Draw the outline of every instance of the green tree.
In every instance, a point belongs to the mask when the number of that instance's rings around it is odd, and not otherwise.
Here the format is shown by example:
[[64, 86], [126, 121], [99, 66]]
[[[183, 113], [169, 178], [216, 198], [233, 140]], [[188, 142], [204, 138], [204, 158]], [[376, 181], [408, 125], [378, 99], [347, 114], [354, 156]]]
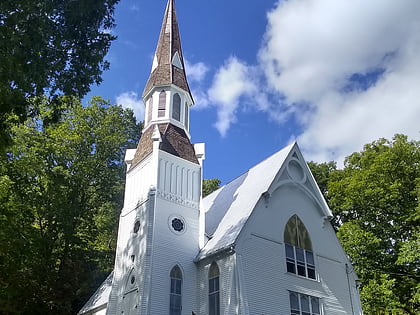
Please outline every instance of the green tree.
[[202, 193], [203, 197], [205, 197], [211, 193], [219, 188], [220, 186], [221, 181], [219, 179], [215, 178], [211, 179], [205, 179], [203, 180], [203, 184]]
[[12, 128], [14, 143], [0, 161], [0, 314], [75, 314], [99, 283], [113, 267], [118, 213], [122, 206], [123, 189], [125, 176], [123, 158], [127, 147], [135, 147], [141, 130], [136, 124], [132, 112], [110, 104], [99, 98], [94, 98], [89, 106], [83, 107], [76, 99], [63, 97], [58, 100], [62, 112], [57, 122], [50, 121], [55, 112], [43, 98], [35, 102], [39, 114]]
[[324, 196], [324, 197], [328, 199], [328, 184], [330, 179], [331, 173], [335, 171], [337, 169], [336, 162], [333, 161], [321, 163], [318, 163], [311, 161], [308, 164], [308, 165], [320, 189]]
[[114, 37], [108, 32], [114, 25], [113, 13], [115, 4], [120, 0], [98, 0], [94, 1], [78, 0], [56, 0], [44, 1], [22, 0], [1, 0], [0, 5], [0, 149], [10, 140], [10, 126], [17, 122], [23, 122], [30, 113], [30, 97], [43, 95], [47, 93], [52, 99], [52, 104], [57, 104], [54, 97], [58, 94], [73, 95], [81, 97], [88, 93], [90, 84], [101, 82], [101, 73], [110, 66], [104, 59]]
[[350, 256], [362, 284], [361, 297], [366, 314], [416, 314], [420, 308], [419, 298], [420, 262], [418, 251], [420, 214], [419, 200], [420, 186], [420, 141], [408, 141], [407, 136], [395, 135], [392, 141], [382, 139], [366, 145], [361, 152], [354, 153], [345, 159], [345, 169], [333, 171], [330, 175], [327, 192], [331, 207], [340, 225], [338, 236], [346, 251]]

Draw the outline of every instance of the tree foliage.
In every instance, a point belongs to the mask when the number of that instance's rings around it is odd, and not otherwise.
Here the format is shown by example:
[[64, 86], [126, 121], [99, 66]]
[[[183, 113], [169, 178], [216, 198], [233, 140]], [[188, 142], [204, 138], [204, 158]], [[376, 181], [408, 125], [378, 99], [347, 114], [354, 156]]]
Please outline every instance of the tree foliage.
[[327, 196], [339, 227], [338, 237], [352, 261], [361, 281], [361, 297], [366, 314], [415, 314], [420, 308], [420, 288], [418, 284], [420, 279], [420, 258], [419, 253], [420, 229], [420, 141], [410, 141], [404, 135], [397, 135], [391, 140], [382, 139], [366, 145], [362, 151], [354, 153], [346, 158], [344, 170], [333, 170], [329, 175], [327, 190]]
[[220, 186], [221, 181], [219, 179], [215, 178], [211, 179], [204, 179], [203, 182], [202, 192], [202, 196], [205, 197], [211, 193], [219, 188]]
[[127, 147], [135, 146], [140, 130], [136, 124], [132, 112], [109, 104], [101, 99], [95, 97], [89, 106], [84, 107], [73, 98], [61, 97], [58, 103], [63, 112], [58, 122], [50, 122], [54, 111], [43, 98], [35, 101], [39, 114], [23, 123], [12, 128], [14, 143], [0, 161], [0, 313], [9, 314], [75, 314], [113, 266], [118, 215], [121, 208], [125, 173], [123, 159]]
[[309, 167], [310, 168], [313, 175], [316, 179], [318, 185], [325, 198], [328, 198], [328, 184], [330, 179], [331, 173], [337, 169], [336, 162], [333, 161], [321, 163], [318, 163], [311, 161], [307, 163]]
[[120, 0], [98, 0], [94, 1], [78, 0], [54, 0], [44, 1], [22, 0], [1, 0], [0, 5], [0, 148], [9, 139], [10, 125], [16, 122], [21, 122], [27, 117], [30, 106], [28, 97], [37, 96], [46, 94], [53, 96], [59, 93], [81, 97], [88, 93], [90, 84], [101, 82], [101, 73], [110, 66], [104, 59], [114, 37], [108, 32], [114, 25], [113, 13], [115, 4]]

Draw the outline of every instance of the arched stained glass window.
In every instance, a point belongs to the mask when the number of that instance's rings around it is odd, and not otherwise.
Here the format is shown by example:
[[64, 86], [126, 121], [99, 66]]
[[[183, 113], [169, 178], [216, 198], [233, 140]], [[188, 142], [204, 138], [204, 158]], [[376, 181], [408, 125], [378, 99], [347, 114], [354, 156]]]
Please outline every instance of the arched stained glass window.
[[303, 223], [297, 215], [293, 215], [286, 224], [284, 235], [287, 271], [295, 274], [313, 279], [315, 279], [315, 266], [311, 240], [308, 231]]
[[166, 104], [166, 93], [164, 90], [160, 92], [159, 96], [158, 113], [158, 117], [163, 117], [165, 116]]
[[180, 121], [181, 117], [181, 98], [178, 93], [175, 93], [173, 97], [173, 105], [172, 114], [172, 118], [178, 121]]
[[312, 251], [312, 245], [311, 240], [309, 234], [306, 229], [305, 225], [303, 223], [297, 215], [293, 215], [289, 220], [286, 226], [284, 236], [284, 241], [289, 244], [305, 249]]
[[216, 263], [214, 262], [213, 262], [210, 267], [208, 276], [209, 282], [209, 315], [220, 315], [220, 303], [219, 284], [219, 280], [220, 274], [219, 269]]
[[182, 307], [182, 274], [181, 270], [178, 266], [174, 266], [176, 267], [173, 267], [170, 273], [171, 284], [170, 295], [170, 315], [181, 315]]

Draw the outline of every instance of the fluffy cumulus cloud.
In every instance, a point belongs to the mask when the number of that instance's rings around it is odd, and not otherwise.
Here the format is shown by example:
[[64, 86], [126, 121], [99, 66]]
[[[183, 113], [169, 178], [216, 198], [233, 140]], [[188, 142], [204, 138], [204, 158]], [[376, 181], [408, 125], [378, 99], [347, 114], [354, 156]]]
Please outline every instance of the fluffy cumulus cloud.
[[256, 86], [249, 78], [250, 68], [235, 57], [231, 57], [226, 61], [225, 65], [220, 68], [216, 74], [212, 85], [208, 93], [208, 97], [211, 103], [217, 106], [218, 115], [218, 119], [215, 126], [221, 135], [225, 136], [231, 124], [235, 122], [236, 118], [236, 113], [239, 103], [241, 97], [252, 95], [256, 90]]
[[137, 121], [143, 121], [144, 119], [145, 112], [145, 108], [140, 96], [135, 92], [131, 91], [129, 91], [121, 94], [116, 97], [116, 103], [123, 106], [123, 108], [129, 108], [133, 110], [135, 116]]
[[[413, 138], [418, 138], [420, 129], [420, 0], [291, 0], [279, 2], [276, 8], [268, 13], [268, 23], [264, 41], [258, 56], [259, 64], [252, 67], [260, 71], [258, 91], [262, 91], [255, 103], [258, 109], [266, 111], [272, 118], [281, 121], [292, 116], [300, 123], [304, 131], [298, 138], [309, 159], [323, 161], [331, 159], [342, 161], [344, 156], [361, 149], [363, 144], [381, 137], [391, 138], [395, 133], [404, 133]], [[249, 82], [247, 75], [250, 68], [232, 57], [218, 72], [209, 94], [219, 105], [219, 119], [217, 126], [221, 133], [225, 134], [230, 124], [234, 121], [239, 98], [250, 96], [249, 91], [255, 90], [256, 82]], [[235, 88], [227, 91], [224, 86], [225, 82], [237, 82]], [[275, 101], [274, 94], [281, 95], [281, 102]]]
[[194, 97], [195, 106], [193, 107], [196, 109], [201, 109], [205, 108], [209, 105], [209, 101], [207, 93], [202, 87], [203, 83], [204, 82], [209, 71], [209, 67], [202, 62], [191, 63], [188, 59], [184, 58], [186, 74]]
[[185, 63], [185, 67], [187, 76], [190, 83], [193, 82], [201, 82], [205, 77], [209, 69], [203, 62], [194, 63], [190, 63], [187, 59], [184, 59]]

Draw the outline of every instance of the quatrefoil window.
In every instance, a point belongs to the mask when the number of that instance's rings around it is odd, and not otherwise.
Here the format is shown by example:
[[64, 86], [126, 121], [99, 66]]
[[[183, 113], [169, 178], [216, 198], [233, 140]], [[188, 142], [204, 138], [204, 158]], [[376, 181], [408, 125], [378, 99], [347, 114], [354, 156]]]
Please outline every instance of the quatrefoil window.
[[177, 232], [182, 232], [184, 229], [184, 223], [181, 219], [177, 218], [173, 218], [171, 224], [173, 229]]

